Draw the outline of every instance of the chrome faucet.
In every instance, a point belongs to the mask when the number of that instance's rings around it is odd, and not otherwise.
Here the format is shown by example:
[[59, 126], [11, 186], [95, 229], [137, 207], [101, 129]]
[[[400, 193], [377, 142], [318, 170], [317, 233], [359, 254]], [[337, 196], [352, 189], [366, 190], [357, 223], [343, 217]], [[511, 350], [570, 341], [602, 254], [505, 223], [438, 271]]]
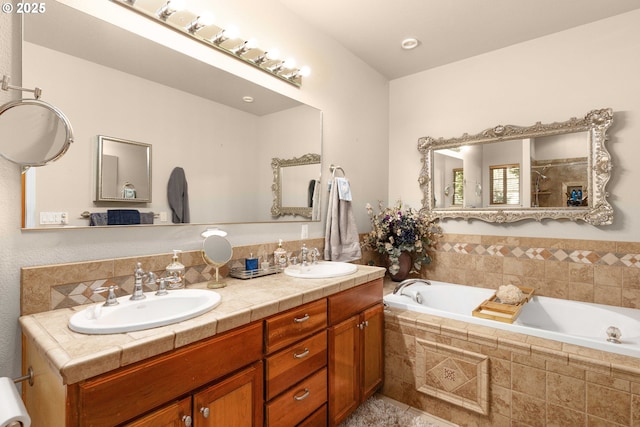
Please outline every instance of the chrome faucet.
[[155, 282], [156, 278], [155, 274], [152, 272], [145, 272], [142, 268], [142, 263], [138, 262], [134, 271], [135, 282], [134, 283], [134, 290], [130, 300], [140, 300], [146, 298], [143, 291], [143, 284], [151, 282]]
[[308, 249], [306, 246], [306, 244], [303, 244], [301, 251], [302, 265], [303, 267], [308, 265], [308, 259], [307, 261], [308, 253]]
[[[403, 290], [407, 287], [412, 285], [416, 283], [422, 283], [427, 285], [431, 285], [431, 282], [425, 279], [417, 278], [411, 278], [403, 281], [398, 284], [395, 288], [393, 292], [394, 294], [403, 295]], [[405, 295], [411, 297], [415, 301], [420, 304], [422, 303], [422, 296], [418, 291], [415, 296]]]

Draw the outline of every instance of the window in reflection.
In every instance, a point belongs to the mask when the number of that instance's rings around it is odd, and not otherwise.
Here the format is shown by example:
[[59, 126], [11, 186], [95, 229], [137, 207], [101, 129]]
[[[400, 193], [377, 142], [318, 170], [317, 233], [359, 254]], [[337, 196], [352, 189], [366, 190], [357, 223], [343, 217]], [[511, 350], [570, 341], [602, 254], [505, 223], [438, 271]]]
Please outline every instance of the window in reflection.
[[490, 183], [491, 204], [520, 205], [520, 167], [517, 163], [512, 165], [508, 165], [490, 166], [490, 174], [491, 178]]

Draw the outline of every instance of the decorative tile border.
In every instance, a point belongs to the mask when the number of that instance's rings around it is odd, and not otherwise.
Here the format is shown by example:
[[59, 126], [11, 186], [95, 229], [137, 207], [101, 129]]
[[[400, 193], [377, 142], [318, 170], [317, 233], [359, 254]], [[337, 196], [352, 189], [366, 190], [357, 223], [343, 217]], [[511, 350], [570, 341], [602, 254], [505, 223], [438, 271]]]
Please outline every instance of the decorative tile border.
[[558, 261], [565, 262], [570, 262], [582, 264], [617, 266], [640, 268], [640, 254], [627, 254], [608, 252], [602, 252], [590, 250], [575, 250], [567, 251], [562, 249], [550, 248], [531, 247], [500, 245], [486, 245], [474, 243], [458, 242], [444, 242], [439, 245], [437, 251], [442, 252], [475, 255], [483, 255], [529, 259]]
[[440, 399], [484, 415], [489, 414], [489, 356], [422, 339], [416, 337], [416, 370], [415, 379], [417, 391]]

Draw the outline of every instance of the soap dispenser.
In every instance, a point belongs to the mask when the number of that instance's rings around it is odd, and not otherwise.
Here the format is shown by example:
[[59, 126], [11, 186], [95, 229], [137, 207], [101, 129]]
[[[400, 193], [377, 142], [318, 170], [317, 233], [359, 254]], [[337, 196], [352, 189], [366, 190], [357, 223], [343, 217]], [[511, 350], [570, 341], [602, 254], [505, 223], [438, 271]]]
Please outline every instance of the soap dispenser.
[[283, 269], [286, 267], [287, 263], [287, 254], [286, 250], [282, 247], [282, 239], [279, 239], [279, 242], [278, 247], [274, 252], [274, 265], [279, 267], [279, 268]]
[[173, 250], [173, 254], [171, 263], [165, 269], [167, 277], [171, 279], [170, 287], [175, 288], [184, 287], [183, 280], [185, 272], [185, 268], [183, 264], [179, 262], [178, 254], [181, 250]]

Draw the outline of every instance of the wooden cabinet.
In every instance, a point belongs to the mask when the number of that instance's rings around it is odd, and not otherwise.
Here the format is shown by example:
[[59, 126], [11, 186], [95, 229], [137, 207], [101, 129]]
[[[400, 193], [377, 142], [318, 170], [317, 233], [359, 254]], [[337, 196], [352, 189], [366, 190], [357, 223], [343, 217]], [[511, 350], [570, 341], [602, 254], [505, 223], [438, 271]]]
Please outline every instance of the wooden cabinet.
[[380, 387], [382, 380], [382, 334], [383, 328], [382, 279], [378, 279], [218, 335], [74, 384], [65, 385], [32, 338], [24, 337], [23, 363], [35, 368], [39, 379], [24, 391], [24, 396], [34, 427], [53, 425], [71, 427], [129, 426], [134, 427], [223, 426], [227, 427], [272, 426], [318, 427], [338, 424]]
[[189, 427], [193, 425], [200, 427], [224, 426], [229, 427], [257, 427], [262, 426], [262, 363], [259, 362], [251, 366], [200, 391], [189, 397], [168, 405], [125, 425], [127, 427]]
[[192, 398], [186, 398], [179, 401], [172, 403], [141, 418], [133, 422], [125, 424], [126, 427], [188, 427], [193, 425], [191, 406]]
[[[182, 421], [179, 402], [206, 388], [217, 384], [237, 372], [258, 362], [256, 377], [259, 381], [254, 382], [256, 397], [251, 402], [257, 409], [244, 415], [249, 419], [255, 411], [260, 415], [254, 425], [261, 426], [263, 401], [262, 380], [262, 367], [263, 327], [262, 322], [256, 322], [167, 353], [73, 384], [65, 386], [54, 381], [40, 381], [27, 389], [28, 410], [36, 412], [34, 427], [54, 425], [71, 427], [80, 426], [112, 426], [134, 421], [143, 414], [158, 418], [158, 423], [153, 425], [161, 425], [172, 410]], [[46, 366], [34, 360], [42, 356], [26, 342], [25, 355], [35, 366]], [[42, 376], [56, 378], [56, 373], [46, 374], [44, 367], [39, 369]], [[55, 405], [40, 405], [36, 411], [37, 402], [55, 402]]]
[[[265, 320], [265, 425], [270, 426], [294, 426], [306, 420], [313, 414], [317, 417], [323, 416], [317, 412], [320, 407], [326, 406], [327, 396], [327, 300], [323, 299], [296, 308], [274, 316]], [[314, 418], [308, 422], [315, 422], [319, 418]]]
[[380, 279], [329, 297], [329, 314], [331, 322], [328, 332], [329, 357], [328, 361], [329, 389], [329, 425], [334, 426], [340, 423], [364, 401], [374, 393], [382, 384], [383, 372], [383, 328], [382, 279]]

